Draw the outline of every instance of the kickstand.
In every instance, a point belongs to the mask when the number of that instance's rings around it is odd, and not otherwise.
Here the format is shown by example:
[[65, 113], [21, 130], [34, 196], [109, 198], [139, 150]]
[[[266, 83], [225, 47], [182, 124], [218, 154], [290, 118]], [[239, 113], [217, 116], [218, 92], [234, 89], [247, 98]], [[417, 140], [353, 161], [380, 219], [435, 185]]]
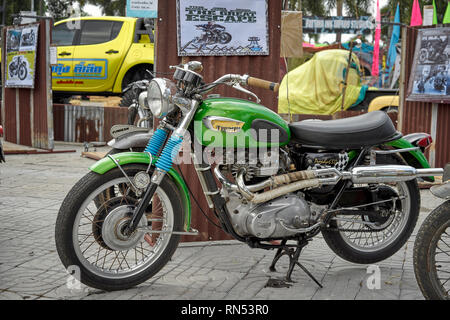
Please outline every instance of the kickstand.
[[288, 255], [290, 262], [288, 272], [287, 271], [285, 282], [293, 282], [291, 278], [292, 272], [296, 264], [321, 288], [324, 288], [319, 282], [303, 265], [299, 263], [298, 259], [303, 248], [307, 245], [308, 241], [302, 238], [297, 240], [297, 244], [296, 249], [290, 248], [285, 246], [287, 241], [288, 240], [282, 240], [281, 245], [282, 247], [278, 248], [277, 252], [269, 268], [271, 272], [275, 272], [276, 270], [275, 266], [277, 262], [283, 255]]

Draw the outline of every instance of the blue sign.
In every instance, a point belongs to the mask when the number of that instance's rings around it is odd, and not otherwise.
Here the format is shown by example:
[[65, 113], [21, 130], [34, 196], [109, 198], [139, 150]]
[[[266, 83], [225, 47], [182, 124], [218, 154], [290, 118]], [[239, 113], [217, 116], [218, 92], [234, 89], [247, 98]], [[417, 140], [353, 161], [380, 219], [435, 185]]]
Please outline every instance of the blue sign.
[[149, 18], [157, 18], [158, 0], [127, 0], [126, 11], [126, 16], [130, 17]]

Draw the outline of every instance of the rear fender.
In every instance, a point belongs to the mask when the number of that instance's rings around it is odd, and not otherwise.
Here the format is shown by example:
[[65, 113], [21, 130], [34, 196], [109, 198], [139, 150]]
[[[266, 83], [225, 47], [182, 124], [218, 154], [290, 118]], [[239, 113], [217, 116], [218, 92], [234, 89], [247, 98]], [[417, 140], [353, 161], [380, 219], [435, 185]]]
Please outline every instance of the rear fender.
[[[182, 197], [184, 207], [185, 219], [184, 218], [185, 223], [184, 227], [186, 232], [190, 230], [191, 218], [191, 206], [190, 199], [187, 186], [185, 182], [182, 178], [177, 171], [172, 168], [168, 172], [168, 176], [175, 183], [179, 190]], [[136, 163], [145, 164], [149, 165], [150, 158], [148, 153], [138, 152], [124, 152], [112, 155], [111, 155], [121, 166], [123, 165]], [[116, 163], [111, 159], [109, 157], [105, 157], [92, 165], [89, 169], [99, 174], [103, 174], [117, 167]], [[154, 166], [158, 158], [153, 156], [152, 161], [152, 166]]]
[[[407, 163], [409, 165], [415, 168], [430, 168], [430, 164], [420, 149], [416, 149], [418, 150], [413, 150], [408, 152], [404, 152], [400, 153], [402, 157]], [[387, 145], [392, 147], [396, 149], [415, 148], [415, 146], [408, 141], [402, 138], [396, 140], [385, 143]], [[430, 181], [434, 182], [434, 177], [423, 177], [424, 180]]]

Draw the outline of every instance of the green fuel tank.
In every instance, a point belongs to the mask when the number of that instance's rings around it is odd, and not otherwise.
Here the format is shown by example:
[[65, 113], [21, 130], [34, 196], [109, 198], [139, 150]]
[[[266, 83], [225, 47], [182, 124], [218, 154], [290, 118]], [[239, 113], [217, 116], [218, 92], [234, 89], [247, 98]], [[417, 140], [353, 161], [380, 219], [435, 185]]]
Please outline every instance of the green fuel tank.
[[203, 146], [228, 148], [226, 147], [241, 148], [268, 147], [285, 146], [290, 140], [291, 134], [287, 123], [278, 114], [259, 104], [242, 99], [230, 98], [213, 98], [204, 100], [194, 117], [194, 134], [197, 140]]

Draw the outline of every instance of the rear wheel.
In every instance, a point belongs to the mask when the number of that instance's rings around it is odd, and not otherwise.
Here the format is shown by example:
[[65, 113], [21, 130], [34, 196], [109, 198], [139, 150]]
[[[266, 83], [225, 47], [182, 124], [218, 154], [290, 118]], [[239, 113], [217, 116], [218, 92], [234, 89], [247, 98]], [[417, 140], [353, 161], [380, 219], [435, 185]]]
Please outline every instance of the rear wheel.
[[[102, 175], [92, 172], [85, 176], [73, 187], [64, 200], [57, 217], [55, 233], [56, 247], [61, 260], [66, 268], [77, 266], [80, 270], [80, 281], [89, 286], [108, 291], [126, 289], [145, 281], [157, 273], [169, 260], [175, 251], [181, 236], [170, 234], [175, 230], [181, 230], [183, 225], [183, 208], [180, 194], [175, 184], [167, 176], [163, 179], [140, 222], [137, 230], [130, 236], [124, 235], [123, 231], [134, 209], [140, 200], [118, 167]], [[146, 170], [147, 166], [133, 164], [122, 167], [131, 179], [138, 173]], [[104, 190], [115, 190], [107, 197], [103, 196]], [[155, 233], [151, 231], [162, 231], [162, 233]], [[99, 206], [98, 200], [103, 201]]]
[[226, 32], [222, 32], [219, 37], [219, 40], [220, 44], [226, 44], [230, 42], [232, 38], [231, 34], [230, 34]]
[[[378, 185], [380, 192], [378, 196], [385, 200], [398, 197], [399, 200], [384, 203], [375, 211], [380, 213], [379, 217], [360, 215], [351, 216], [347, 215], [343, 216], [337, 215], [335, 220], [331, 220], [330, 225], [331, 229], [322, 231], [323, 236], [327, 244], [337, 255], [346, 260], [354, 263], [369, 264], [381, 261], [389, 257], [398, 251], [406, 242], [410, 236], [416, 224], [418, 218], [420, 207], [420, 191], [416, 180], [412, 180], [405, 182], [399, 182], [394, 184]], [[400, 159], [390, 156], [377, 159], [377, 164], [401, 164]]]

